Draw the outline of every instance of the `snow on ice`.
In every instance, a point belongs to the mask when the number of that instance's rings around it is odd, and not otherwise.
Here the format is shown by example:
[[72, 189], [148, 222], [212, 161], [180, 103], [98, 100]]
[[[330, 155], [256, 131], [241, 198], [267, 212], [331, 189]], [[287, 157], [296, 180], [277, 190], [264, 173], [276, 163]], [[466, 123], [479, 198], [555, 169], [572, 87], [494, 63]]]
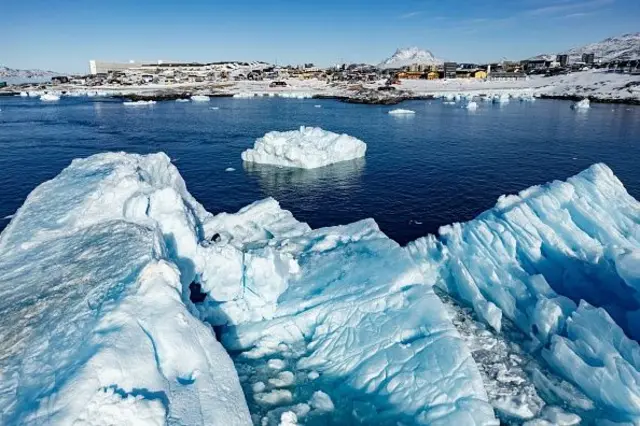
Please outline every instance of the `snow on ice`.
[[192, 280], [191, 262], [179, 260], [176, 255], [196, 246], [198, 224], [206, 212], [186, 191], [183, 180], [164, 154], [148, 155], [102, 154], [74, 162], [53, 180], [44, 183], [32, 192], [0, 237], [0, 309], [3, 324], [0, 328], [0, 423], [11, 425], [72, 424], [160, 424], [175, 422], [182, 424], [246, 424], [251, 421], [233, 364], [209, 327], [196, 318], [185, 294], [185, 283]]
[[439, 286], [459, 300], [473, 307], [479, 317], [496, 330], [500, 330], [504, 316], [517, 325], [531, 340], [531, 350], [541, 349], [542, 356], [557, 373], [574, 384], [607, 413], [617, 419], [639, 422], [640, 416], [640, 348], [634, 339], [640, 338], [640, 274], [635, 263], [640, 249], [640, 204], [627, 193], [623, 185], [605, 165], [598, 164], [567, 180], [529, 188], [518, 195], [502, 196], [496, 206], [471, 222], [442, 227], [438, 237], [429, 236], [410, 244], [406, 249], [421, 267], [426, 282]]
[[205, 95], [195, 95], [190, 97], [193, 102], [208, 102], [210, 101], [210, 97]]
[[318, 128], [308, 127], [303, 126], [298, 130], [283, 132], [273, 131], [256, 140], [254, 147], [243, 152], [241, 156], [245, 162], [268, 164], [286, 167], [310, 169], [326, 166], [335, 163], [364, 157], [367, 147], [365, 143], [354, 137], [344, 134], [338, 134]]
[[46, 93], [42, 95], [41, 94], [40, 99], [41, 101], [50, 102], [54, 101], [58, 101], [60, 100], [60, 96], [54, 94]]

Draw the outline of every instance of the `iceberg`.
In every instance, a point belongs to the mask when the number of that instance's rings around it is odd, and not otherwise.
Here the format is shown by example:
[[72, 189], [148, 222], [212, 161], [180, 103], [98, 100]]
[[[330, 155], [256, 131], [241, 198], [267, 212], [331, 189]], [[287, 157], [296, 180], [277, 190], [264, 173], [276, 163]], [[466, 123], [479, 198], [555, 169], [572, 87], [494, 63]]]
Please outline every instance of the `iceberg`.
[[180, 98], [179, 98], [175, 100], [175, 102], [182, 103], [187, 103], [191, 101], [190, 99]]
[[640, 420], [640, 347], [636, 341], [640, 336], [640, 273], [636, 261], [640, 256], [640, 203], [631, 197], [610, 169], [601, 163], [567, 180], [529, 188], [519, 194], [501, 197], [496, 206], [471, 222], [442, 227], [438, 236], [428, 236], [410, 244], [406, 248], [421, 269], [426, 282], [440, 287], [457, 299], [473, 308], [477, 316], [498, 332], [505, 318], [514, 323], [530, 340], [531, 351], [541, 350], [543, 357], [557, 374], [571, 382], [614, 419], [636, 422]]
[[0, 329], [0, 408], [2, 423], [10, 425], [71, 424], [122, 424], [247, 425], [251, 420], [233, 363], [208, 326], [199, 320], [188, 298], [189, 265], [175, 257], [176, 251], [192, 240], [195, 247], [199, 220], [208, 214], [186, 191], [184, 182], [166, 155], [101, 154], [82, 160], [76, 160], [56, 178], [41, 185], [32, 192], [0, 236], [0, 310], [2, 321]]
[[415, 111], [406, 109], [396, 109], [389, 111], [388, 114], [395, 115], [411, 115], [415, 114]]
[[210, 101], [210, 97], [205, 95], [195, 95], [190, 97], [193, 102], [208, 102]]
[[308, 127], [303, 126], [298, 130], [282, 132], [273, 131], [256, 140], [254, 147], [245, 151], [240, 155], [245, 162], [276, 165], [283, 167], [310, 169], [326, 166], [335, 163], [364, 157], [367, 147], [364, 142], [346, 134], [338, 134], [318, 128]]
[[43, 101], [47, 102], [58, 101], [60, 100], [60, 96], [53, 94], [52, 94], [47, 93], [40, 96], [40, 100]]
[[155, 105], [157, 101], [151, 100], [146, 101], [140, 100], [138, 101], [129, 101], [123, 102], [123, 106], [131, 107], [140, 106], [148, 106]]
[[466, 106], [466, 109], [471, 110], [476, 110], [478, 108], [478, 104], [474, 101], [470, 101]]
[[22, 97], [29, 97], [29, 93], [23, 91], [21, 92], [20, 92], [19, 96]]
[[[180, 175], [165, 154], [139, 155], [108, 153], [75, 161], [59, 175], [34, 190], [0, 236], [0, 311], [4, 326], [0, 328], [0, 406], [5, 424], [93, 424], [107, 418], [112, 423], [208, 425], [250, 424], [251, 420], [240, 380], [256, 415], [266, 423], [305, 418], [368, 421], [382, 419], [391, 423], [497, 425], [476, 365], [432, 288], [423, 284], [421, 272], [405, 250], [381, 233], [373, 220], [314, 230], [297, 220], [273, 199], [261, 200], [233, 214], [210, 215], [189, 193]], [[235, 366], [214, 335], [236, 356]]]

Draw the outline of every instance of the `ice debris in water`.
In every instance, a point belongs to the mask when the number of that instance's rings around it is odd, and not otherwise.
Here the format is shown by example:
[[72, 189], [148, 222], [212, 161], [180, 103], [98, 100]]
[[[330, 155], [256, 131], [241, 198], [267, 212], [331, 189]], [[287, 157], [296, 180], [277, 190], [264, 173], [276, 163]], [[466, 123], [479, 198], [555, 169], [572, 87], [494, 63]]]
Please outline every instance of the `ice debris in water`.
[[428, 236], [408, 245], [407, 250], [421, 268], [425, 281], [442, 288], [459, 300], [471, 306], [479, 317], [496, 330], [500, 330], [504, 316], [511, 321], [531, 339], [530, 350], [541, 349], [542, 356], [553, 370], [576, 386], [613, 418], [640, 422], [640, 356], [640, 347], [634, 339], [640, 338], [640, 274], [635, 262], [640, 252], [640, 203], [631, 197], [609, 168], [600, 163], [567, 180], [529, 188], [518, 195], [502, 196], [495, 207], [471, 222], [442, 227], [438, 237]]
[[389, 111], [388, 114], [395, 115], [411, 115], [415, 114], [415, 111], [406, 109], [396, 109]]
[[206, 95], [194, 95], [190, 97], [193, 102], [208, 102], [210, 101], [210, 97]]
[[474, 101], [470, 101], [466, 106], [466, 109], [471, 110], [476, 110], [478, 108], [478, 104]]
[[234, 172], [236, 169], [232, 167], [229, 167], [224, 170], [227, 172]]
[[155, 105], [157, 101], [151, 100], [146, 101], [142, 100], [138, 100], [140, 101], [129, 101], [123, 102], [123, 106], [131, 107], [140, 106], [146, 106]]
[[60, 96], [55, 94], [47, 93], [40, 96], [40, 100], [43, 101], [47, 102], [58, 101], [60, 100]]
[[582, 110], [589, 109], [590, 107], [590, 103], [589, 99], [586, 98], [576, 103], [572, 104], [571, 108], [578, 110]]
[[318, 128], [308, 127], [303, 126], [298, 130], [283, 132], [273, 131], [266, 134], [255, 142], [254, 147], [243, 152], [241, 156], [244, 161], [288, 167], [309, 169], [321, 167], [335, 163], [364, 157], [367, 147], [365, 143], [354, 137], [344, 134], [338, 134]]

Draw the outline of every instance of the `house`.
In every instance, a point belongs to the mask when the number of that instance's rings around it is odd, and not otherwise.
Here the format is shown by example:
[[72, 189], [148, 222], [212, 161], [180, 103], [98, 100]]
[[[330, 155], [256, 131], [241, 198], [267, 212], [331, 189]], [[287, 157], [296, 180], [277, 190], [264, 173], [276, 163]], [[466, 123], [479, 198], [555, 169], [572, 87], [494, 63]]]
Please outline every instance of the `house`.
[[582, 55], [582, 62], [589, 66], [593, 65], [595, 61], [595, 54], [593, 53], [586, 53]]
[[144, 84], [148, 84], [153, 82], [154, 78], [154, 76], [150, 74], [142, 74], [141, 76], [141, 80]]
[[486, 71], [482, 70], [478, 70], [474, 72], [473, 78], [478, 79], [487, 79], [488, 75]]
[[560, 54], [562, 55], [556, 55], [556, 62], [559, 63], [560, 67], [566, 67], [568, 64], [568, 55], [564, 54]]
[[404, 79], [415, 80], [420, 79], [425, 77], [422, 76], [426, 75], [422, 72], [412, 71], [404, 71], [397, 73], [397, 78], [400, 79]]
[[456, 77], [456, 72], [458, 67], [456, 62], [445, 62], [444, 65], [444, 78], [447, 79], [455, 79]]
[[436, 71], [432, 71], [427, 74], [427, 79], [430, 80], [436, 80], [440, 78], [440, 73]]
[[499, 81], [505, 81], [514, 80], [527, 79], [527, 75], [523, 73], [515, 72], [506, 72], [491, 72], [488, 76], [488, 80]]

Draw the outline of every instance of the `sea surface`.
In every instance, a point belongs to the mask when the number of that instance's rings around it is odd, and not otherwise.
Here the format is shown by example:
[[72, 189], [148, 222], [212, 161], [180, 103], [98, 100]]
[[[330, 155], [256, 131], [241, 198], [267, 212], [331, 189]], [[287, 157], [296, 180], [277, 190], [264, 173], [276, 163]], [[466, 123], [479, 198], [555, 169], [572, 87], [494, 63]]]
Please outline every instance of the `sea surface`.
[[[119, 99], [65, 98], [56, 103], [44, 103], [34, 98], [0, 97], [0, 229], [4, 228], [33, 188], [58, 174], [72, 159], [106, 151], [146, 153], [164, 151], [170, 156], [184, 178], [191, 193], [211, 212], [233, 212], [254, 201], [271, 195], [299, 219], [315, 227], [343, 224], [372, 216], [384, 232], [402, 244], [438, 230], [439, 226], [469, 220], [494, 205], [500, 194], [515, 193], [530, 186], [568, 177], [599, 161], [609, 165], [634, 197], [640, 198], [640, 106], [595, 104], [587, 111], [573, 111], [567, 101], [539, 100], [533, 103], [514, 100], [505, 105], [480, 102], [478, 111], [468, 111], [459, 105], [444, 105], [440, 100], [404, 102], [400, 107], [415, 110], [414, 116], [396, 116], [387, 114], [393, 107], [348, 104], [330, 100], [302, 100], [267, 98], [244, 99], [218, 98], [206, 103], [159, 102], [151, 107], [124, 107]], [[239, 155], [269, 130], [295, 130], [305, 124], [358, 137], [368, 144], [367, 158], [309, 171], [244, 164]]]

